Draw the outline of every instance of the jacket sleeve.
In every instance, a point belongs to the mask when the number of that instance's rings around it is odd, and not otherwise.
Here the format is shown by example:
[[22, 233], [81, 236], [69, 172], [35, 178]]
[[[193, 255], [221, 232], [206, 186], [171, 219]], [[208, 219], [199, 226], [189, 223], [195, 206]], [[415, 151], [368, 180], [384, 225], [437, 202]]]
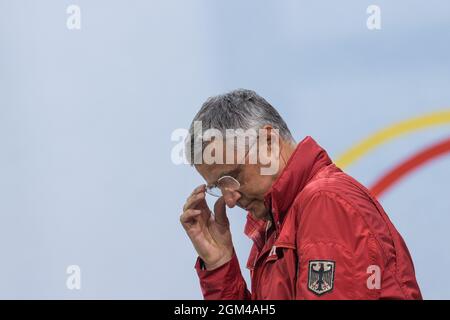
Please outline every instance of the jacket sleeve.
[[363, 220], [354, 207], [342, 197], [336, 193], [325, 191], [319, 191], [310, 197], [302, 211], [297, 235], [298, 261], [298, 273], [296, 287], [297, 299], [378, 299], [380, 291], [379, 281], [383, 260], [375, 240], [370, 233]]
[[216, 269], [212, 270], [206, 270], [203, 266], [203, 262], [199, 256], [195, 265], [195, 268], [199, 277], [201, 289], [205, 300], [251, 300], [251, 295], [247, 288], [245, 281], [242, 275], [237, 257], [234, 251], [232, 258], [230, 261]]

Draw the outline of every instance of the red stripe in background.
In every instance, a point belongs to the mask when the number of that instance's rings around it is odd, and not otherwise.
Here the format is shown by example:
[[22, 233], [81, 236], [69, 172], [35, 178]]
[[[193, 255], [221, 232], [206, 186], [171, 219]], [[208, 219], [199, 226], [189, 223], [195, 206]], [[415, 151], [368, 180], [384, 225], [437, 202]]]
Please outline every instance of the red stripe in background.
[[374, 196], [379, 197], [391, 187], [406, 175], [411, 173], [419, 167], [424, 165], [431, 160], [438, 157], [443, 155], [450, 151], [450, 138], [448, 138], [419, 152], [397, 166], [392, 169], [374, 184], [370, 189]]

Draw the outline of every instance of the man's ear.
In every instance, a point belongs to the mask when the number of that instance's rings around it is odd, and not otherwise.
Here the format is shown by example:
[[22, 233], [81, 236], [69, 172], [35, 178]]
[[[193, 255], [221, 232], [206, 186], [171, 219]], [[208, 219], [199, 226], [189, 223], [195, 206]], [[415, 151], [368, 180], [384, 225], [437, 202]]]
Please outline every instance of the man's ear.
[[281, 142], [279, 138], [278, 130], [269, 125], [265, 125], [262, 129], [261, 136], [260, 134], [261, 142], [259, 148], [259, 159], [261, 166], [261, 175], [272, 175], [278, 172], [279, 167], [280, 147]]
[[266, 125], [264, 126], [263, 126], [262, 130], [264, 130], [267, 148], [267, 155], [270, 156], [273, 149], [273, 144], [275, 141], [279, 141], [275, 135], [277, 135], [277, 133], [271, 125]]

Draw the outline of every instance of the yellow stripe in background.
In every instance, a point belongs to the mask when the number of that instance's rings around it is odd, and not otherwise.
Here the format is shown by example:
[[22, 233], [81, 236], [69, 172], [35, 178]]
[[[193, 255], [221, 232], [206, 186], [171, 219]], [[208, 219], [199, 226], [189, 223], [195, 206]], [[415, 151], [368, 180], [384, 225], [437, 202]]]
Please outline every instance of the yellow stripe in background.
[[373, 134], [350, 148], [339, 157], [335, 162], [337, 166], [343, 169], [349, 166], [369, 152], [383, 144], [400, 136], [430, 127], [446, 124], [450, 124], [450, 109], [445, 109], [443, 110], [437, 111], [396, 123]]

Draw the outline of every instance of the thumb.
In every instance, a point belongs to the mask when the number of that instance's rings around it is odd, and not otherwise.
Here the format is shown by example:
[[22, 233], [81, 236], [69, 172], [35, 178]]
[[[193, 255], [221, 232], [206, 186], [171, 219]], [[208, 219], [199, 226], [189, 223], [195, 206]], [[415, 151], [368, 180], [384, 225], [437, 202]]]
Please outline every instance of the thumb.
[[223, 196], [216, 201], [214, 205], [215, 221], [220, 225], [225, 226], [229, 226], [229, 222], [228, 218], [226, 214], [226, 204], [224, 199]]

